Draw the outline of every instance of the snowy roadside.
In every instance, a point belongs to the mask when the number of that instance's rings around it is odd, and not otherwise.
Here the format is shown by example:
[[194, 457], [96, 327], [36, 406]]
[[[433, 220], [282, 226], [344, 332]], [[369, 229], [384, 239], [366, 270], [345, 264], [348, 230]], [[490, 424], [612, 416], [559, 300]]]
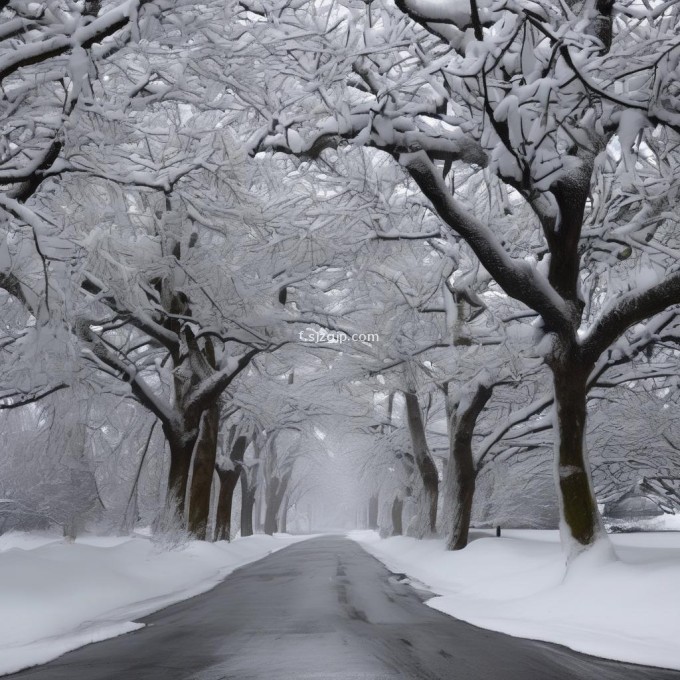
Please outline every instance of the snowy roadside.
[[219, 543], [192, 542], [173, 550], [164, 550], [143, 535], [130, 538], [85, 536], [70, 544], [51, 534], [17, 534], [0, 535], [0, 676], [46, 662], [79, 647], [141, 628], [134, 620], [177, 602], [210, 590], [234, 570], [280, 549], [310, 537], [281, 534], [273, 536], [258, 535]]
[[436, 595], [426, 603], [431, 607], [478, 626], [516, 636], [557, 643], [587, 654], [633, 663], [676, 669], [680, 669], [680, 532], [622, 534], [613, 535], [612, 539], [619, 559], [595, 553], [576, 561], [566, 576], [557, 531], [516, 530], [503, 532], [503, 538], [492, 537], [490, 532], [473, 532], [477, 538], [465, 550], [455, 553], [445, 551], [443, 539], [420, 540], [404, 537], [381, 539], [372, 531], [349, 532], [349, 536], [394, 572], [403, 573], [424, 585]]

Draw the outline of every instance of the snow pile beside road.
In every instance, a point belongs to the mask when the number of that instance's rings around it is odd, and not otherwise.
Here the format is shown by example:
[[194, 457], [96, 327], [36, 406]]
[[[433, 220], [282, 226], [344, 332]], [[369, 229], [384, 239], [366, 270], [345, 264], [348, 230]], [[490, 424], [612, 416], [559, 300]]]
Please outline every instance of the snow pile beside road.
[[465, 550], [454, 553], [445, 550], [444, 541], [436, 539], [421, 541], [403, 536], [381, 540], [374, 531], [352, 532], [348, 535], [394, 572], [403, 573], [420, 582], [437, 595], [427, 602], [429, 606], [478, 626], [516, 636], [557, 643], [587, 654], [633, 663], [680, 669], [680, 532], [625, 534], [611, 536], [618, 558], [599, 548], [578, 558], [567, 573], [557, 531], [505, 531], [502, 538], [491, 537], [491, 532], [474, 532], [475, 538]]
[[210, 590], [235, 569], [308, 537], [304, 536], [277, 535], [273, 537], [261, 535], [237, 539], [231, 543], [209, 543], [193, 541], [178, 549], [164, 550], [147, 538], [82, 537], [70, 544], [52, 534], [17, 534], [0, 535], [0, 675], [49, 661], [70, 650], [144, 627], [134, 620], [174, 603]]

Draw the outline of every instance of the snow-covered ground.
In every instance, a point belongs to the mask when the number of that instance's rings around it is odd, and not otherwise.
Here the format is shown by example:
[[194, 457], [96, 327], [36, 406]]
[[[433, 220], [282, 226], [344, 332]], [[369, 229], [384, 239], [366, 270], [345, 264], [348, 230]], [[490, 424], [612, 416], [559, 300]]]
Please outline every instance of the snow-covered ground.
[[143, 626], [134, 620], [173, 603], [209, 590], [235, 569], [308, 537], [285, 535], [268, 536], [260, 535], [220, 543], [190, 542], [179, 548], [165, 549], [141, 535], [130, 538], [85, 536], [69, 544], [54, 534], [11, 533], [0, 536], [0, 675], [48, 661], [78, 647], [138, 629]]
[[611, 536], [618, 559], [604, 550], [576, 558], [567, 574], [557, 531], [514, 530], [504, 531], [502, 539], [493, 537], [490, 532], [473, 532], [475, 538], [463, 552], [446, 552], [442, 539], [420, 540], [404, 537], [381, 539], [372, 531], [350, 532], [350, 536], [394, 572], [406, 574], [437, 595], [427, 602], [429, 606], [476, 625], [511, 635], [558, 643], [584, 653], [622, 661], [676, 669], [680, 668], [680, 532], [619, 534]]

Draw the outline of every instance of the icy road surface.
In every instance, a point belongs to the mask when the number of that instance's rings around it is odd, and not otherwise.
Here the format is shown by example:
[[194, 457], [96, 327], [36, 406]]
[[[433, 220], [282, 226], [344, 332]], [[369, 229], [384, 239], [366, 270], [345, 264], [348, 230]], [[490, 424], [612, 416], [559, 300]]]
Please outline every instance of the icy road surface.
[[298, 543], [234, 572], [212, 591], [170, 607], [141, 620], [146, 626], [139, 631], [76, 650], [50, 663], [7, 677], [35, 680], [405, 680], [680, 680], [680, 672], [625, 665], [581, 655], [557, 646], [504, 636], [458, 621], [422, 604], [427, 595], [403, 583], [353, 541], [329, 535]]

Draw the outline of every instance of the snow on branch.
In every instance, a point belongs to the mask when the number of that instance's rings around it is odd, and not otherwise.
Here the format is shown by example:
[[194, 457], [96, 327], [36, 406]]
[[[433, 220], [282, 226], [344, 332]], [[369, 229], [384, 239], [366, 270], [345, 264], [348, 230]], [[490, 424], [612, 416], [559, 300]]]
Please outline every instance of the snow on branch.
[[[654, 366], [644, 371], [629, 371], [611, 381], [602, 378], [614, 366], [620, 365], [627, 366], [632, 359], [658, 340], [664, 338], [668, 331], [674, 339], [672, 322], [676, 320], [678, 314], [673, 310], [668, 310], [665, 314], [657, 315], [644, 327], [636, 329], [635, 333], [625, 341], [621, 340], [616, 348], [617, 352], [615, 356], [601, 353], [588, 379], [588, 389], [615, 386], [622, 383], [661, 377], [669, 377], [673, 374], [663, 367]], [[554, 398], [551, 393], [538, 398], [524, 408], [515, 410], [492, 432], [483, 439], [478, 447], [479, 461], [480, 465], [489, 456], [494, 446], [502, 440], [506, 434], [522, 423], [528, 423], [525, 427], [513, 432], [513, 438], [550, 429], [552, 425], [552, 411], [545, 412], [553, 406]], [[545, 411], [543, 416], [532, 421], [531, 418]]]
[[581, 343], [583, 355], [587, 360], [594, 361], [631, 326], [665, 310], [671, 306], [680, 304], [680, 270], [669, 275], [663, 282], [641, 290], [634, 290], [620, 297], [605, 309]]
[[251, 155], [267, 150], [293, 154], [300, 157], [317, 158], [323, 150], [336, 147], [347, 140], [356, 143], [359, 138], [363, 144], [384, 150], [391, 154], [425, 151], [434, 160], [456, 161], [461, 160], [484, 168], [488, 162], [488, 156], [480, 144], [460, 131], [452, 132], [447, 136], [434, 136], [420, 132], [410, 117], [370, 111], [353, 113], [345, 118], [330, 118], [321, 124], [314, 133], [304, 138], [293, 128], [281, 122], [277, 123], [274, 130], [261, 130], [251, 138], [249, 145]]
[[175, 334], [156, 321], [145, 310], [131, 310], [123, 308], [114, 296], [106, 292], [104, 284], [87, 272], [82, 284], [83, 290], [96, 296], [98, 300], [108, 307], [118, 315], [127, 319], [133, 325], [168, 349], [179, 349], [179, 340]]
[[464, 238], [486, 269], [507, 294], [532, 308], [542, 316], [552, 330], [559, 330], [568, 325], [568, 312], [564, 301], [550, 285], [546, 278], [524, 261], [512, 259], [490, 229], [462, 207], [452, 196], [442, 177], [424, 152], [413, 154], [402, 154], [399, 159], [428, 198], [444, 222], [457, 234]]
[[106, 343], [94, 333], [88, 319], [80, 318], [75, 325], [74, 331], [83, 345], [83, 354], [97, 365], [105, 369], [111, 369], [122, 376], [125, 381], [129, 382], [132, 392], [139, 401], [165, 424], [171, 425], [177, 420], [177, 415], [171, 407], [161, 401], [144, 379], [140, 376], [137, 367], [116, 355], [112, 349], [108, 347]]
[[256, 355], [264, 351], [264, 348], [254, 348], [238, 357], [230, 357], [225, 363], [224, 367], [199, 383], [189, 396], [187, 400], [187, 407], [202, 411], [217, 399], [229, 386], [234, 380], [249, 364]]
[[149, 0], [129, 0], [108, 11], [85, 26], [80, 26], [76, 23], [77, 28], [72, 32], [33, 42], [28, 42], [0, 58], [0, 82], [19, 69], [23, 67], [43, 62], [72, 50], [76, 45], [86, 49], [114, 34], [133, 20], [136, 20], [139, 9], [144, 5], [149, 3]]

